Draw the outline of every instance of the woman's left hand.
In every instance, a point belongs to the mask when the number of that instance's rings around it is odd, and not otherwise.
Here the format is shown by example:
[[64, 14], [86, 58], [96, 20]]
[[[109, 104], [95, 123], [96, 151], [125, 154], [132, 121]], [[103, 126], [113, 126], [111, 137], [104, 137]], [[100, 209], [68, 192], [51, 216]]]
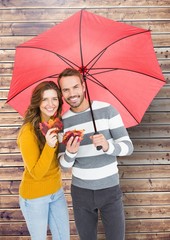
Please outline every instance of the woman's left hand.
[[45, 136], [46, 140], [46, 141], [49, 146], [54, 148], [56, 145], [58, 141], [58, 136], [56, 132], [54, 131], [58, 129], [54, 128], [52, 128], [48, 130]]

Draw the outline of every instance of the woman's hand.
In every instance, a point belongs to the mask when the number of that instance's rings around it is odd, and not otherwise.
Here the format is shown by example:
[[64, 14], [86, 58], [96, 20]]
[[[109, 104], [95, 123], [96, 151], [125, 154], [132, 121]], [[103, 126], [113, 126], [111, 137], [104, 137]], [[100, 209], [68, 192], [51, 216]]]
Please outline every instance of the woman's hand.
[[58, 137], [56, 131], [58, 129], [54, 128], [52, 128], [48, 130], [45, 136], [46, 140], [46, 141], [49, 146], [54, 148], [56, 145], [58, 141]]

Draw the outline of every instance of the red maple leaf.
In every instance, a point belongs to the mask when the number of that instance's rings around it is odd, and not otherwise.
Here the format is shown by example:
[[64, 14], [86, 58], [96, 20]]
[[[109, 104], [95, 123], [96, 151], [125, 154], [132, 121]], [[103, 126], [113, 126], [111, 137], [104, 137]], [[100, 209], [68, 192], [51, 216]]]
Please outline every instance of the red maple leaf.
[[74, 138], [78, 136], [79, 137], [79, 141], [81, 141], [83, 139], [84, 133], [85, 130], [70, 130], [66, 132], [65, 133], [63, 137], [62, 143], [67, 144], [68, 140], [69, 142], [70, 137], [72, 137], [73, 135]]
[[46, 121], [39, 123], [39, 125], [40, 129], [43, 135], [45, 136], [48, 130], [52, 128], [56, 128], [55, 132], [57, 133], [62, 130], [63, 126], [62, 121], [58, 118], [50, 118], [49, 121], [45, 122]]

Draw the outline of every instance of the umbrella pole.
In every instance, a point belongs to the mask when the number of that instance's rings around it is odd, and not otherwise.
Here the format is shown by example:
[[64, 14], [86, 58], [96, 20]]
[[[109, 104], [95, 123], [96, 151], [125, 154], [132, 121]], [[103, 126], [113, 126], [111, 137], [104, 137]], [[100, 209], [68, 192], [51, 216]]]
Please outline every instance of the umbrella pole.
[[92, 109], [90, 97], [88, 89], [86, 79], [86, 77], [83, 73], [83, 78], [85, 83], [87, 95], [88, 100], [91, 114], [93, 124], [94, 128], [94, 132], [97, 133], [97, 130], [94, 117], [93, 110]]
[[[83, 73], [83, 78], [85, 83], [87, 95], [88, 100], [91, 114], [93, 124], [94, 130], [94, 135], [96, 134], [100, 134], [97, 132], [97, 130], [96, 126], [93, 112], [91, 102], [89, 93], [87, 84], [86, 79], [86, 77]], [[102, 146], [97, 146], [97, 150], [101, 150], [102, 148]]]

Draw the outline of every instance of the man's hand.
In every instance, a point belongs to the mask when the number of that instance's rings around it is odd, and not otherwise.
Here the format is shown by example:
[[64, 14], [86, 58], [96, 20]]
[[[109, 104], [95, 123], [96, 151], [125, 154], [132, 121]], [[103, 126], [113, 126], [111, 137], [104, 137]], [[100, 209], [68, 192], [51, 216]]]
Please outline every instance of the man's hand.
[[102, 146], [102, 149], [105, 153], [107, 151], [109, 147], [109, 143], [108, 142], [104, 136], [103, 134], [94, 134], [94, 135], [89, 138], [92, 140], [92, 141], [95, 147], [100, 146]]
[[80, 141], [78, 136], [76, 137], [72, 137], [74, 136], [70, 137], [70, 138], [67, 143], [66, 146], [67, 151], [74, 154], [74, 153], [78, 152], [79, 147], [80, 145]]

